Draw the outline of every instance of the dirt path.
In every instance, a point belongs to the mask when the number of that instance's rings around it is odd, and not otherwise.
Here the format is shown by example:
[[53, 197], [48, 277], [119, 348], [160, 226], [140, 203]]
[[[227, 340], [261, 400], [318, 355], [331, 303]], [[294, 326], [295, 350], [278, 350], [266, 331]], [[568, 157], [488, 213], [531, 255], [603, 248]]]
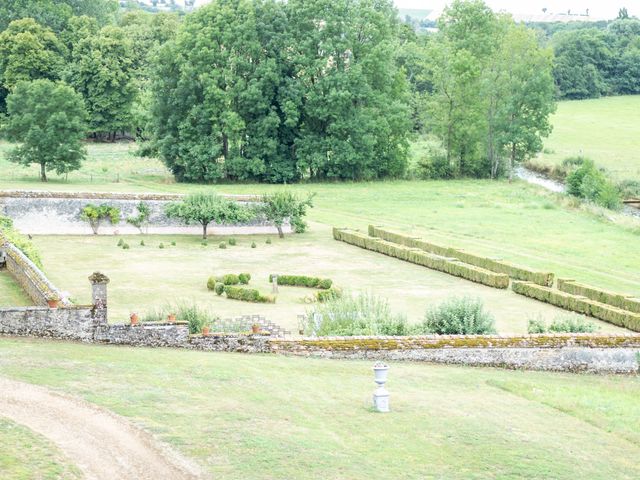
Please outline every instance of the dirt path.
[[197, 468], [167, 448], [160, 445], [147, 433], [135, 427], [123, 418], [76, 398], [53, 392], [44, 388], [0, 377], [0, 415], [25, 426], [42, 435], [56, 445], [84, 474], [87, 479], [108, 480], [128, 479], [176, 480], [201, 478]]

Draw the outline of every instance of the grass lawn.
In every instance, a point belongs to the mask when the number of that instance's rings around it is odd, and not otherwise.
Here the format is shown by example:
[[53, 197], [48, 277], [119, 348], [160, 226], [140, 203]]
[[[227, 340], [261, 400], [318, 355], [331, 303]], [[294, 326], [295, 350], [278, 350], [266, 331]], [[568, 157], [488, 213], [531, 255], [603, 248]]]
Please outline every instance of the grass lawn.
[[5, 306], [25, 306], [33, 304], [30, 299], [9, 273], [5, 270], [0, 270], [0, 307]]
[[0, 477], [4, 480], [60, 479], [78, 479], [82, 478], [80, 471], [52, 444], [46, 439], [27, 428], [5, 419], [0, 415]]
[[[331, 278], [336, 285], [355, 291], [369, 291], [388, 299], [394, 312], [406, 313], [411, 323], [420, 321], [428, 308], [453, 295], [481, 297], [489, 311], [495, 315], [498, 330], [502, 333], [526, 333], [528, 319], [540, 317], [550, 321], [565, 311], [546, 304], [503, 290], [488, 287], [332, 240], [330, 229], [321, 224], [313, 224], [309, 233], [287, 237], [282, 240], [272, 235], [272, 245], [265, 244], [265, 236], [237, 237], [238, 246], [220, 249], [217, 244], [227, 237], [211, 238], [207, 247], [203, 247], [196, 236], [145, 236], [145, 246], [140, 246], [140, 236], [123, 236], [131, 247], [128, 251], [116, 247], [117, 238], [109, 236], [36, 236], [34, 240], [43, 257], [47, 274], [57, 287], [69, 291], [75, 301], [90, 302], [90, 287], [87, 278], [93, 270], [100, 270], [111, 278], [109, 289], [110, 321], [116, 323], [127, 321], [130, 312], [144, 313], [161, 307], [167, 303], [195, 302], [225, 319], [243, 314], [263, 314], [270, 320], [294, 332], [298, 330], [297, 317], [311, 307], [303, 298], [313, 295], [317, 290], [297, 287], [280, 287], [276, 304], [259, 304], [229, 300], [206, 289], [207, 277], [231, 273], [249, 272], [252, 276], [250, 286], [264, 293], [272, 292], [268, 277], [270, 273], [310, 275]], [[618, 327], [593, 319], [605, 331], [622, 331]], [[160, 242], [164, 243], [165, 249], [157, 248]], [[257, 248], [250, 247], [252, 241], [256, 242]], [[170, 246], [171, 241], [176, 241], [176, 246]]]
[[556, 114], [552, 118], [553, 132], [545, 142], [545, 152], [540, 155], [539, 160], [545, 163], [558, 164], [565, 158], [581, 154], [591, 158], [599, 165], [606, 168], [617, 180], [632, 179], [640, 181], [640, 95], [631, 96], [608, 97], [597, 99], [559, 102]]
[[546, 478], [632, 479], [640, 477], [640, 465], [636, 460], [640, 452], [640, 381], [637, 377], [558, 374], [404, 363], [392, 363], [389, 376], [392, 414], [373, 414], [369, 407], [373, 385], [370, 362], [321, 360], [258, 355], [224, 354], [164, 349], [138, 349], [21, 339], [0, 339], [0, 375], [41, 385], [76, 395], [128, 417], [203, 466], [213, 479], [303, 479]]

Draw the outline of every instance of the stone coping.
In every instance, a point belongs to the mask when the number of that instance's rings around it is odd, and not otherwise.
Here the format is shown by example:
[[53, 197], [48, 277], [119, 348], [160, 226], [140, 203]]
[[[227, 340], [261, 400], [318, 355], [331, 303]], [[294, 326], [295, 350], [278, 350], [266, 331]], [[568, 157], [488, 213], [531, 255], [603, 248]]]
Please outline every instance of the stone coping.
[[288, 339], [273, 339], [269, 341], [275, 350], [304, 349], [349, 350], [399, 350], [422, 349], [455, 348], [551, 348], [574, 347], [608, 348], [623, 347], [640, 347], [640, 334], [560, 333], [555, 334], [497, 335], [436, 335], [414, 336], [364, 336], [342, 337], [307, 337]]
[[[25, 190], [0, 190], [0, 198], [31, 198], [54, 199], [79, 199], [130, 200], [167, 201], [183, 199], [186, 195], [182, 194], [154, 193], [107, 192], [75, 192], [53, 191]], [[262, 198], [258, 195], [220, 194], [225, 197], [241, 202], [254, 202], [258, 201]]]

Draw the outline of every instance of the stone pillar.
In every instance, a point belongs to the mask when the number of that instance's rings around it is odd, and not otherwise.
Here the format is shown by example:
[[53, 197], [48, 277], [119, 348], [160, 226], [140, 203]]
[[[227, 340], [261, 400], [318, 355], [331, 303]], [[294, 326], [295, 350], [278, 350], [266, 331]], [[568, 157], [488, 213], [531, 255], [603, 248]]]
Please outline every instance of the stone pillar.
[[107, 285], [110, 281], [107, 276], [99, 272], [95, 272], [88, 278], [92, 285], [92, 298], [94, 317], [97, 323], [106, 324], [107, 322]]

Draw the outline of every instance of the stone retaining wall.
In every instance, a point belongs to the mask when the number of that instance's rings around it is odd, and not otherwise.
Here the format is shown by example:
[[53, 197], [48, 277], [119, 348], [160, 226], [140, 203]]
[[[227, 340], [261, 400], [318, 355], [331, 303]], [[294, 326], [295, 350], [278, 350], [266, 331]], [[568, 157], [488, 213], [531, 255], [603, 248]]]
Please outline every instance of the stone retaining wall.
[[39, 268], [16, 247], [12, 244], [7, 242], [3, 244], [0, 237], [0, 249], [4, 254], [5, 264], [7, 269], [35, 304], [39, 306], [47, 306], [47, 299], [59, 298], [61, 305], [72, 305], [69, 301], [63, 297], [62, 293], [53, 285]]
[[46, 337], [87, 342], [93, 342], [98, 320], [95, 315], [95, 311], [92, 306], [75, 306], [55, 309], [51, 309], [47, 307], [22, 307], [0, 308], [0, 334], [8, 335]]
[[[138, 215], [137, 205], [142, 201], [149, 207], [151, 212], [148, 225], [144, 230], [147, 234], [202, 234], [202, 227], [198, 225], [187, 225], [177, 219], [170, 218], [165, 215], [165, 208], [168, 203], [182, 199], [182, 195], [101, 193], [33, 192], [6, 192], [0, 192], [0, 213], [12, 219], [17, 230], [23, 233], [36, 234], [94, 234], [89, 225], [79, 217], [82, 208], [91, 203], [97, 205], [106, 204], [118, 208], [121, 213], [121, 221], [115, 226], [106, 221], [101, 224], [99, 234], [115, 235], [120, 234], [136, 234], [140, 232], [136, 227], [127, 223], [126, 218]], [[242, 224], [226, 226], [210, 225], [209, 230], [210, 235], [253, 234], [276, 234], [277, 230], [272, 224], [262, 219]], [[242, 196], [228, 196], [238, 201], [247, 202], [256, 202], [258, 197], [246, 195]], [[285, 232], [291, 232], [290, 225], [285, 225]]]

